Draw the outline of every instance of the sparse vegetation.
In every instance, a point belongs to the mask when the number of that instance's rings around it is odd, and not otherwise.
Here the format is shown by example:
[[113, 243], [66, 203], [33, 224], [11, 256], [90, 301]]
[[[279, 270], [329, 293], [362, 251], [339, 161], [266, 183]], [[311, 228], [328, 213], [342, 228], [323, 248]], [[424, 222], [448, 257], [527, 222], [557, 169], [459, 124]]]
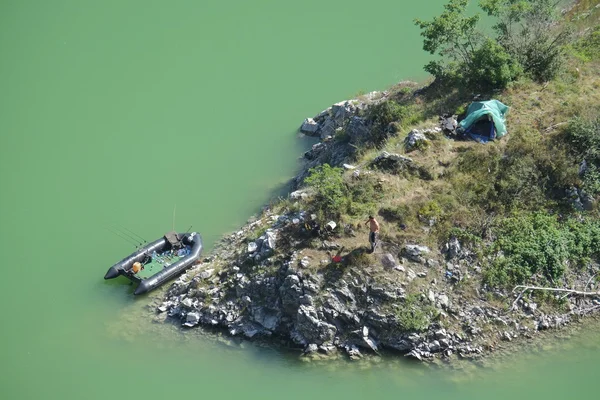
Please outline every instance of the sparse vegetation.
[[[423, 30], [425, 50], [442, 54], [449, 63], [432, 62], [425, 68], [436, 77], [436, 83], [414, 95], [406, 96], [414, 90], [402, 85], [388, 99], [368, 109], [364, 115], [372, 125], [372, 143], [377, 149], [362, 148], [357, 154], [356, 164], [367, 165], [383, 149], [395, 154], [402, 146], [407, 133], [412, 129], [436, 125], [439, 113], [465, 111], [472, 98], [464, 94], [464, 77], [468, 74], [473, 87], [503, 89], [494, 96], [511, 107], [507, 122], [510, 134], [501, 140], [483, 145], [472, 142], [451, 141], [441, 135], [430, 137], [429, 146], [410, 153], [415, 171], [425, 170], [427, 174], [393, 171], [372, 167], [358, 178], [352, 178], [351, 173], [324, 165], [312, 171], [306, 183], [316, 189], [317, 195], [309, 206], [320, 215], [334, 218], [341, 224], [355, 225], [372, 213], [383, 217], [382, 236], [391, 243], [418, 242], [440, 248], [451, 236], [475, 250], [473, 254], [485, 264], [483, 284], [505, 286], [532, 280], [556, 282], [563, 278], [567, 270], [598, 256], [591, 246], [597, 242], [597, 209], [582, 213], [573, 207], [569, 192], [580, 189], [596, 199], [600, 192], [600, 120], [594, 117], [600, 110], [600, 86], [598, 48], [598, 28], [588, 29], [577, 17], [578, 8], [565, 17], [578, 22], [571, 25], [568, 20], [556, 25], [556, 14], [545, 0], [518, 1], [490, 0], [481, 2], [482, 9], [499, 20], [495, 28], [496, 38], [484, 38], [477, 30], [478, 17], [465, 15], [466, 0], [450, 0], [442, 15], [430, 22], [416, 21]], [[538, 45], [552, 39], [546, 60], [539, 60]], [[443, 91], [436, 84], [445, 79]], [[523, 37], [515, 37], [517, 31], [523, 32]], [[587, 168], [580, 169], [583, 159]], [[573, 36], [566, 34], [577, 29]]]

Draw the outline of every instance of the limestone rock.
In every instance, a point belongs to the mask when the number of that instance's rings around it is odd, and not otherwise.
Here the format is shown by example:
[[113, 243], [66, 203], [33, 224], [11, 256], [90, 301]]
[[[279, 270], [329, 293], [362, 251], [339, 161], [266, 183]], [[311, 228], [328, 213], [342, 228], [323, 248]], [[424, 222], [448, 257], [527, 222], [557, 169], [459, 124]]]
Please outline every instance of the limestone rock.
[[415, 129], [410, 132], [405, 140], [405, 147], [407, 151], [410, 151], [414, 149], [422, 143], [426, 143], [429, 141], [425, 135], [425, 134]]

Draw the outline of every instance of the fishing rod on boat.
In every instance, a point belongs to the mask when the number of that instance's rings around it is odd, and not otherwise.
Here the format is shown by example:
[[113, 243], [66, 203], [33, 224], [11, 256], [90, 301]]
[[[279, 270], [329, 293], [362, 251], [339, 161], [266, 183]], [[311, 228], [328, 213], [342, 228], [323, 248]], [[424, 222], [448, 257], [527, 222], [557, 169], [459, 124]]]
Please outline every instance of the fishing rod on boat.
[[144, 243], [140, 242], [139, 239], [136, 238], [130, 235], [125, 232], [120, 231], [116, 228], [112, 228], [116, 231], [117, 231], [122, 234], [126, 236], [131, 240], [137, 243], [135, 248], [143, 246]]
[[131, 239], [127, 237], [120, 234], [121, 233], [117, 231], [110, 228], [111, 227], [106, 227], [107, 230], [124, 240], [130, 244], [131, 244], [137, 248], [138, 245]]
[[121, 228], [128, 232], [132, 234], [141, 240], [142, 240], [143, 243], [147, 243], [148, 241], [141, 236], [125, 227], [121, 225], [119, 225]]

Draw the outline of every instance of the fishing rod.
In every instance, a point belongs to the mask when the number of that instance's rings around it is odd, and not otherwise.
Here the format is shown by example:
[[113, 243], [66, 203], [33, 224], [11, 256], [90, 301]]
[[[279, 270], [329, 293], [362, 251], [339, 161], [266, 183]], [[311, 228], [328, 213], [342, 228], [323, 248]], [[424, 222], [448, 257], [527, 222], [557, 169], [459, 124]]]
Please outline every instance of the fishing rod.
[[142, 240], [142, 242], [147, 243], [147, 240], [145, 239], [140, 235], [139, 235], [136, 233], [121, 225], [119, 225], [121, 228], [137, 237], [138, 238]]
[[130, 244], [131, 244], [137, 248], [137, 244], [134, 242], [129, 238], [120, 234], [120, 232], [114, 230], [109, 227], [105, 227], [107, 230], [124, 240]]
[[122, 234], [126, 236], [131, 240], [137, 243], [136, 247], [139, 247], [143, 246], [143, 243], [139, 241], [140, 240], [124, 232], [119, 231], [116, 227], [113, 227], [114, 230], [117, 231]]

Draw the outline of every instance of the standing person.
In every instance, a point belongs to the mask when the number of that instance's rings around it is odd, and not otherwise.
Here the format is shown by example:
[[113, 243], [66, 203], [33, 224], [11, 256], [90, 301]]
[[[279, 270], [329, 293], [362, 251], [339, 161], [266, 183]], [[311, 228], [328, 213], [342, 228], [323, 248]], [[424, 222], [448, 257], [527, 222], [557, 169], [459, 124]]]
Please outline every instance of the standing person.
[[370, 232], [369, 237], [369, 241], [371, 245], [371, 252], [374, 252], [376, 245], [376, 241], [379, 231], [380, 227], [378, 222], [371, 214], [368, 219], [365, 223], [366, 224], [364, 225], [369, 224]]

